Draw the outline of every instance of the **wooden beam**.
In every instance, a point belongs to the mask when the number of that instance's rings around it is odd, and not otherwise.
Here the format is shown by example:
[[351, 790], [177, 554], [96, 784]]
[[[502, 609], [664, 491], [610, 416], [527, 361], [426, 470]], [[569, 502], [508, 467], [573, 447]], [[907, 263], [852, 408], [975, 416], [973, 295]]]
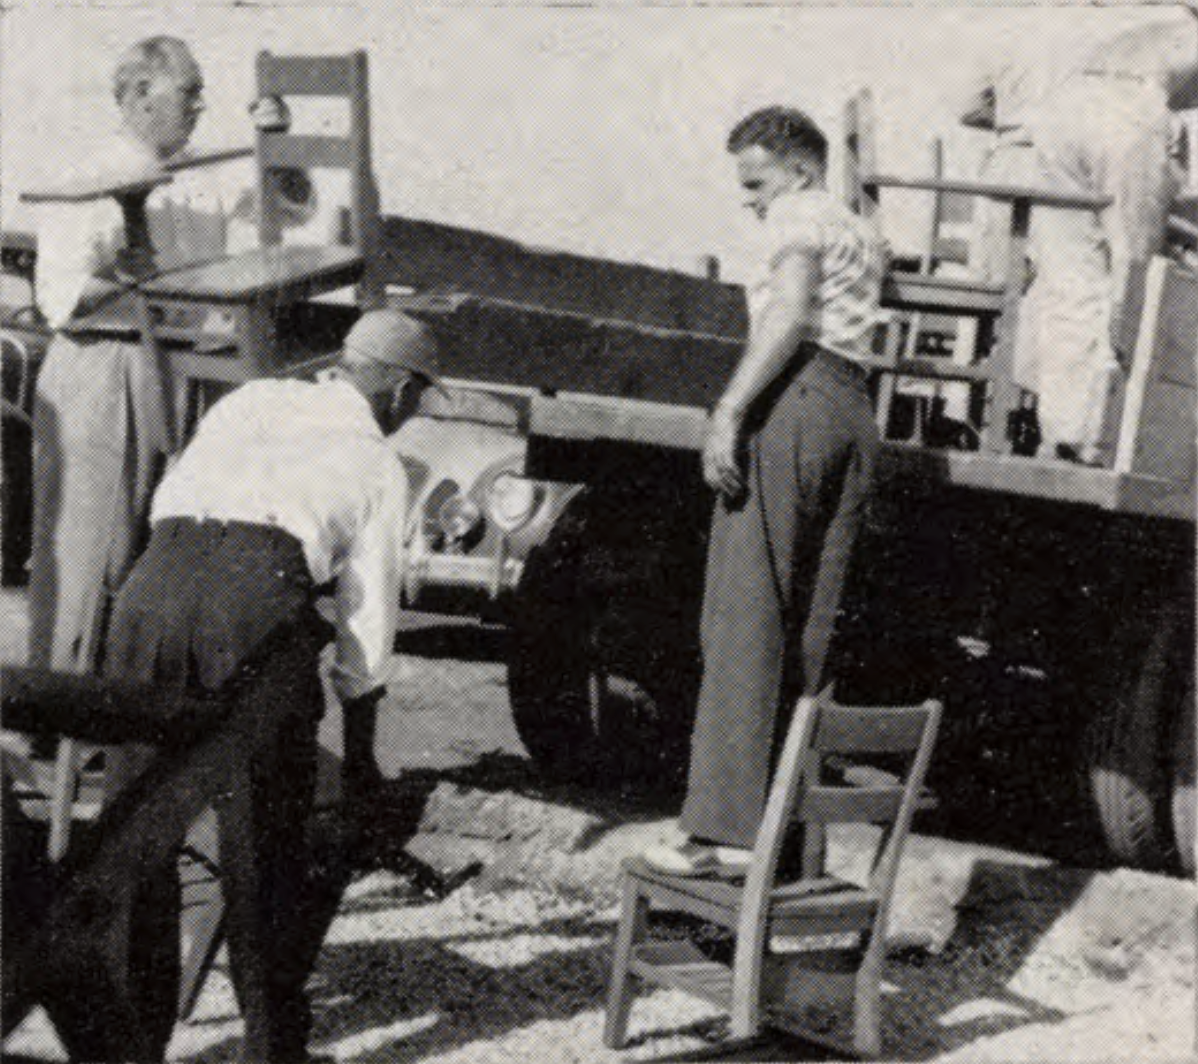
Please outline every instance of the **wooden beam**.
[[1007, 201], [1025, 201], [1034, 206], [1096, 210], [1110, 206], [1113, 201], [1110, 197], [1073, 193], [1064, 193], [1045, 188], [1004, 185], [955, 179], [877, 174], [867, 174], [862, 177], [863, 182], [882, 188], [908, 189], [960, 194]]
[[380, 241], [382, 278], [387, 285], [412, 291], [461, 292], [538, 307], [551, 312], [567, 312], [667, 329], [739, 338], [747, 335], [747, 312], [743, 290], [737, 286], [671, 270], [534, 248], [492, 233], [389, 215], [383, 219]]
[[144, 196], [156, 188], [171, 183], [172, 177], [164, 172], [115, 176], [111, 175], [74, 177], [55, 184], [27, 190], [20, 193], [20, 201], [32, 204], [76, 204], [92, 202], [112, 197]]

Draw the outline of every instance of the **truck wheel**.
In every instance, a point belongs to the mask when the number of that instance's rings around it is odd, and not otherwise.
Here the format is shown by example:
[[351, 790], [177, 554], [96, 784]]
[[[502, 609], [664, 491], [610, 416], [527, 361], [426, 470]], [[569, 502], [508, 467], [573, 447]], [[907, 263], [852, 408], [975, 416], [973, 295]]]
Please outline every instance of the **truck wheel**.
[[1192, 629], [1186, 622], [1186, 610], [1167, 609], [1155, 618], [1156, 625], [1129, 624], [1110, 660], [1135, 663], [1112, 685], [1113, 695], [1089, 723], [1087, 738], [1087, 762], [1091, 794], [1109, 850], [1123, 863], [1148, 869], [1165, 867], [1173, 850], [1170, 805], [1170, 764], [1181, 716], [1178, 712], [1186, 686], [1185, 670], [1192, 668]]
[[516, 729], [530, 756], [548, 777], [563, 782], [670, 786], [678, 780], [685, 763], [698, 676], [698, 657], [685, 595], [668, 593], [659, 585], [664, 566], [591, 537], [586, 504], [563, 516], [545, 543], [529, 554], [513, 608], [508, 657], [508, 688]]
[[1180, 867], [1187, 877], [1195, 877], [1198, 846], [1195, 817], [1195, 781], [1197, 760], [1195, 719], [1196, 715], [1195, 691], [1192, 675], [1184, 695], [1173, 748], [1172, 808], [1174, 839]]
[[3, 585], [24, 583], [31, 545], [32, 507], [32, 428], [30, 420], [21, 409], [4, 400], [0, 412], [2, 424], [2, 439], [0, 449], [3, 461], [2, 495], [0, 509], [4, 516], [4, 534], [2, 538]]

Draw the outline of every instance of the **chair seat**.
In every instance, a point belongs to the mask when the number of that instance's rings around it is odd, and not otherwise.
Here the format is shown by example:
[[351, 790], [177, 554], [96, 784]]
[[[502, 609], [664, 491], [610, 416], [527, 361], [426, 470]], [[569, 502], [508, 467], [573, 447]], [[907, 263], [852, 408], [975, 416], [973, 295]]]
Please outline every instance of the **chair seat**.
[[1001, 285], [972, 279], [900, 273], [896, 271], [887, 275], [883, 285], [882, 306], [890, 309], [939, 312], [951, 315], [994, 316], [1003, 311], [1006, 289]]
[[[876, 893], [835, 877], [828, 876], [777, 886], [771, 893], [769, 925], [774, 933], [828, 934], [856, 930], [870, 924], [880, 902]], [[641, 857], [625, 860], [622, 868], [631, 880], [652, 886], [654, 898], [664, 907], [674, 907], [703, 917], [728, 928], [735, 928], [740, 916], [743, 882], [709, 877], [682, 876], [656, 870]]]
[[341, 246], [276, 245], [258, 248], [210, 262], [173, 271], [145, 283], [141, 289], [150, 298], [199, 303], [237, 305], [267, 298], [283, 301], [334, 290], [357, 281], [364, 267], [364, 258], [355, 248]]
[[[859, 1056], [877, 1056], [881, 1049], [881, 979], [885, 961], [886, 923], [903, 843], [919, 798], [943, 707], [933, 700], [914, 706], [846, 706], [835, 703], [829, 691], [800, 699], [778, 760], [748, 873], [740, 878], [683, 876], [658, 870], [640, 856], [623, 863], [621, 916], [616, 932], [603, 1043], [614, 1050], [626, 1046], [631, 1005], [638, 981], [669, 986], [713, 1002], [730, 1013], [729, 1037], [736, 1040], [756, 1037], [765, 1023]], [[827, 873], [827, 845], [830, 826], [874, 824], [881, 828], [866, 884], [860, 885]], [[666, 933], [654, 914], [680, 912], [733, 932], [735, 942], [730, 954], [724, 943], [708, 951]], [[801, 829], [804, 878], [785, 883], [786, 859], [799, 838], [794, 829]], [[903, 775], [895, 776], [861, 762], [881, 757]]]

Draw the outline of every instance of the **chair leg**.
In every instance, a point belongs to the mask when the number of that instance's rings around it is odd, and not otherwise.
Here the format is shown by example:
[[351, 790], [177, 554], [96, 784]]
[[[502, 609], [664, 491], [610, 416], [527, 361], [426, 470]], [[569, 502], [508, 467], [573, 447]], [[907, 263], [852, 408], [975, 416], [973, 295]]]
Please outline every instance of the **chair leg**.
[[854, 1051], [861, 1057], [877, 1057], [881, 1052], [881, 1003], [880, 999], [883, 953], [871, 944], [857, 973], [853, 1023], [854, 1027], [853, 1040]]
[[190, 880], [183, 880], [182, 930], [185, 946], [183, 955], [178, 1013], [179, 1020], [186, 1020], [195, 1009], [207, 978], [224, 939], [224, 899], [217, 873], [218, 859], [217, 822], [215, 809], [209, 809], [191, 826], [187, 844], [192, 853], [193, 870]]
[[65, 737], [58, 741], [50, 806], [49, 858], [53, 861], [58, 861], [65, 855], [70, 839], [72, 810], [77, 782], [77, 746], [75, 740]]
[[633, 879], [625, 876], [620, 921], [614, 945], [612, 973], [609, 985], [603, 1041], [608, 1048], [621, 1049], [626, 1043], [629, 1017], [634, 994], [633, 977], [629, 969], [634, 945], [644, 939], [647, 929], [649, 903]]

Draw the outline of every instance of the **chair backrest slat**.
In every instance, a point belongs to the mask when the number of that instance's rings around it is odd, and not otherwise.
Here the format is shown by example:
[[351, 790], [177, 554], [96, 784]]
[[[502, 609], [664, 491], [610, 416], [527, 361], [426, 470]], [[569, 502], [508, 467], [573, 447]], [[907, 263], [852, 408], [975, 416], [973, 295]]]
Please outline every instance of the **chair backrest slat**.
[[927, 721], [927, 712], [919, 707], [836, 707], [825, 707], [819, 715], [812, 746], [823, 754], [834, 753], [882, 754], [911, 752], [917, 748]]
[[357, 302], [364, 307], [378, 305], [383, 299], [383, 283], [379, 266], [379, 198], [371, 163], [370, 109], [367, 54], [361, 50], [342, 55], [306, 56], [281, 56], [261, 51], [257, 61], [257, 84], [260, 97], [315, 97], [343, 99], [348, 106], [348, 127], [344, 135], [322, 135], [260, 130], [257, 148], [261, 206], [260, 237], [265, 245], [279, 244], [283, 237], [283, 217], [280, 201], [282, 172], [290, 168], [343, 170], [348, 172], [348, 202], [345, 206], [349, 225], [336, 226], [365, 259], [365, 272], [357, 287]]
[[[821, 889], [827, 872], [804, 859], [803, 884], [787, 890], [776, 887], [778, 862], [796, 812], [807, 820], [805, 841], [822, 836], [828, 822], [882, 823], [881, 839], [870, 875], [869, 888], [877, 904], [869, 917], [870, 927], [860, 927], [870, 941], [882, 942], [899, 859], [923, 781], [940, 721], [941, 705], [933, 701], [910, 707], [862, 708], [837, 706], [828, 688], [815, 697], [802, 697], [796, 709], [774, 774], [742, 897], [733, 970], [732, 1004], [734, 1016], [750, 1015], [757, 1009], [762, 989], [762, 965], [750, 961], [763, 955], [773, 908], [809, 888]], [[896, 784], [881, 782], [863, 787], [826, 785], [821, 778], [827, 753], [842, 755], [867, 754], [903, 755], [904, 765]], [[845, 919], [846, 928], [859, 929], [859, 915]]]
[[260, 91], [270, 95], [347, 96], [352, 92], [356, 75], [353, 64], [356, 60], [339, 55], [325, 55], [303, 56], [291, 55], [282, 59], [272, 56], [259, 66], [258, 81]]
[[807, 789], [801, 798], [796, 816], [804, 822], [837, 823], [890, 823], [897, 817], [905, 792], [903, 787], [876, 787], [860, 788], [849, 786], [825, 787], [820, 786]]
[[345, 138], [325, 136], [304, 136], [288, 134], [268, 133], [263, 136], [261, 144], [261, 158], [263, 167], [305, 169], [309, 167], [347, 169], [354, 165], [354, 153], [352, 145]]

